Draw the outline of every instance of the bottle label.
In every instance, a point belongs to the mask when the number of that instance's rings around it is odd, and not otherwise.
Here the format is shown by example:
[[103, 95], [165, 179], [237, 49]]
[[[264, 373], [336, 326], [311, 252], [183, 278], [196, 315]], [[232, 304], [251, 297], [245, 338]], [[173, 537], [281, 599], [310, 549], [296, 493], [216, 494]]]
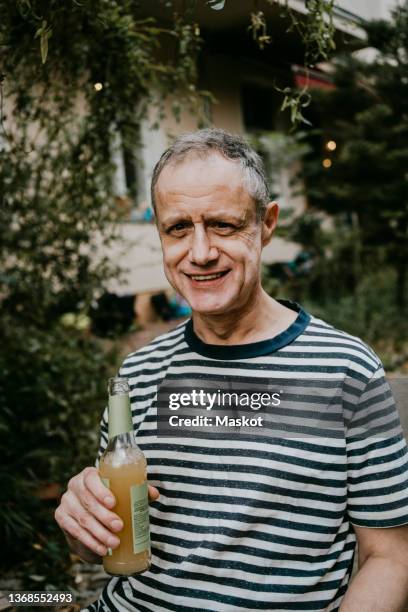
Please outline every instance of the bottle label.
[[[110, 488], [110, 482], [109, 478], [100, 477], [103, 484], [108, 488]], [[113, 553], [111, 548], [108, 548], [108, 554], [110, 557]]]
[[131, 498], [131, 510], [133, 533], [133, 549], [135, 554], [142, 552], [150, 547], [149, 511], [148, 500], [148, 485], [146, 480], [143, 484], [130, 486]]

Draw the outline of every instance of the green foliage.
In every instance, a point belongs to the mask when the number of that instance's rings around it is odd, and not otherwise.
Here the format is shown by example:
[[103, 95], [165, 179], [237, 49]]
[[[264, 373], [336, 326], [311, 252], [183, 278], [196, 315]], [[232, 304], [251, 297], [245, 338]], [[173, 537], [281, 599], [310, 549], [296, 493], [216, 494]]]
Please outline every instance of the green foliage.
[[[90, 0], [86, 2], [51, 0], [20, 0], [4, 8], [0, 34], [6, 50], [3, 69], [6, 77], [18, 71], [19, 81], [25, 80], [25, 86], [29, 89], [43, 82], [54, 87], [60, 80], [61, 95], [67, 96], [71, 106], [79, 93], [87, 103], [87, 119], [94, 117], [100, 141], [107, 142], [112, 129], [135, 128], [153, 100], [157, 104], [170, 92], [177, 92], [188, 97], [190, 103], [198, 104], [199, 95], [191, 96], [196, 80], [196, 57], [200, 41], [191, 25], [178, 16], [170, 28], [159, 27], [154, 19], [143, 17], [135, 0], [111, 1]], [[52, 33], [44, 68], [38, 65], [38, 51], [35, 44], [35, 35], [41, 40], [41, 56], [44, 61], [43, 42]], [[160, 48], [163, 44], [173, 50], [171, 59], [160, 61]], [[95, 92], [93, 83], [101, 83], [104, 88]], [[6, 80], [10, 89], [13, 82], [11, 78]]]
[[290, 87], [286, 87], [283, 89], [276, 89], [285, 95], [281, 106], [281, 111], [289, 110], [290, 114], [290, 118], [292, 125], [292, 130], [302, 123], [307, 125], [311, 125], [310, 121], [306, 119], [303, 113], [303, 109], [307, 108], [311, 102], [311, 96], [306, 87], [299, 91]]
[[[363, 338], [366, 343], [382, 347], [386, 338], [393, 346], [395, 351], [407, 351], [408, 326], [401, 314], [394, 297], [395, 271], [387, 267], [383, 267], [366, 274], [360, 278], [353, 292], [338, 292], [337, 296], [332, 294], [326, 299], [318, 299], [322, 294], [309, 295], [309, 299], [304, 300], [306, 304], [314, 314], [328, 321], [337, 328], [345, 330], [352, 334]], [[338, 265], [334, 265], [335, 270]]]
[[[334, 0], [305, 0], [306, 12], [305, 17], [301, 17], [298, 11], [291, 7], [288, 0], [267, 0], [270, 4], [274, 5], [278, 2], [283, 10], [283, 14], [289, 16], [290, 20], [289, 31], [296, 31], [300, 36], [305, 48], [305, 67], [313, 67], [318, 61], [329, 60], [336, 47], [334, 39], [335, 32], [334, 17]], [[260, 27], [258, 30], [262, 36], [267, 33]]]
[[305, 65], [312, 68], [316, 62], [329, 59], [336, 47], [334, 40], [335, 29], [333, 12], [334, 6], [334, 0], [306, 0], [307, 16], [305, 21], [297, 20], [292, 10], [292, 27], [300, 32], [306, 47]]
[[251, 22], [248, 30], [252, 31], [253, 40], [257, 42], [260, 49], [262, 49], [271, 42], [271, 37], [267, 33], [267, 25], [265, 16], [262, 10], [256, 12], [252, 12], [250, 16]]
[[[310, 145], [305, 141], [305, 132], [298, 132], [295, 134], [286, 134], [282, 132], [274, 131], [260, 131], [247, 134], [247, 138], [252, 146], [263, 159], [269, 187], [270, 195], [272, 199], [279, 199], [280, 194], [278, 185], [283, 171], [293, 168], [294, 164], [301, 161], [310, 151]], [[299, 173], [294, 174], [291, 186], [294, 194], [299, 190]]]
[[291, 270], [292, 274], [282, 281], [271, 275], [268, 269], [264, 269], [264, 285], [267, 291], [276, 297], [288, 297], [299, 302], [316, 316], [325, 320], [336, 327], [359, 337], [369, 344], [374, 345], [383, 359], [387, 368], [392, 369], [398, 364], [398, 355], [403, 360], [408, 353], [408, 321], [395, 298], [396, 271], [387, 263], [384, 249], [375, 249], [369, 261], [364, 262], [361, 257], [363, 247], [360, 241], [361, 237], [357, 226], [353, 227], [344, 217], [337, 216], [328, 220], [317, 214], [308, 213], [292, 221], [289, 237], [302, 245], [304, 253], [308, 254], [309, 265], [305, 273], [302, 268]]
[[[68, 479], [94, 460], [97, 447], [98, 423], [105, 399], [107, 377], [114, 372], [104, 348], [85, 332], [61, 324], [71, 312], [75, 319], [83, 318], [116, 269], [101, 253], [114, 237], [119, 218], [114, 199], [110, 148], [114, 133], [119, 131], [127, 144], [136, 147], [139, 121], [156, 102], [158, 119], [166, 92], [180, 92], [181, 104], [200, 105], [201, 95], [196, 86], [195, 57], [200, 42], [193, 26], [176, 17], [170, 29], [159, 28], [153, 19], [138, 18], [136, 1], [19, 0], [3, 4], [0, 25], [5, 101], [1, 100], [0, 151], [0, 308], [0, 442], [4, 458], [0, 506], [1, 538], [4, 545], [1, 569], [23, 569], [27, 581], [30, 574], [51, 576], [50, 564], [54, 564], [53, 584], [62, 581], [69, 558], [64, 539], [54, 521], [52, 503], [43, 501], [35, 493], [51, 482], [65, 487]], [[166, 62], [158, 59], [162, 39], [172, 44], [173, 54]]]
[[[329, 60], [336, 48], [334, 37], [336, 28], [334, 22], [334, 0], [306, 0], [306, 16], [300, 16], [298, 11], [291, 7], [288, 0], [266, 0], [273, 6], [280, 5], [282, 17], [289, 16], [290, 22], [288, 32], [294, 31], [299, 35], [304, 47], [304, 64], [306, 68], [312, 68], [317, 62]], [[306, 85], [300, 92], [296, 88], [286, 87], [282, 89], [276, 86], [276, 90], [283, 94], [282, 111], [289, 109], [293, 129], [302, 124], [311, 125], [304, 115], [304, 109], [310, 104], [311, 96]], [[255, 3], [255, 9], [249, 12], [250, 23], [248, 29], [252, 34], [253, 39], [261, 50], [272, 42], [272, 38], [268, 32], [267, 18], [263, 10], [257, 10], [257, 3]], [[213, 9], [222, 10], [225, 6], [225, 1], [207, 0], [207, 4]], [[190, 4], [195, 5], [194, 0]]]
[[40, 37], [41, 53], [41, 57], [43, 65], [46, 61], [48, 53], [48, 40], [52, 35], [52, 28], [47, 25], [47, 21], [43, 20], [40, 28], [36, 31], [35, 38]]
[[[169, 92], [184, 87], [189, 103], [197, 98], [194, 55], [197, 43], [192, 27], [177, 17], [173, 30], [162, 30], [150, 19], [138, 20], [133, 16], [133, 2], [54, 2], [24, 2], [10, 3], [0, 27], [2, 40], [6, 47], [4, 66], [7, 97], [11, 101], [4, 146], [0, 153], [1, 225], [6, 228], [0, 247], [3, 287], [1, 293], [6, 310], [44, 326], [51, 317], [66, 311], [86, 310], [106, 277], [115, 271], [106, 259], [95, 264], [98, 247], [113, 238], [113, 222], [119, 217], [114, 205], [110, 149], [113, 132], [118, 129], [135, 146], [139, 122], [152, 100], [152, 90]], [[53, 45], [44, 68], [38, 65], [34, 37], [39, 15], [44, 33], [52, 23]], [[155, 59], [159, 44], [159, 33], [175, 40], [175, 57], [166, 64]], [[102, 89], [96, 91], [94, 83], [99, 83]]]
[[[290, 7], [288, 0], [283, 0], [283, 5], [290, 18], [289, 32], [294, 31], [300, 36], [305, 49], [304, 64], [308, 75], [308, 69], [314, 67], [316, 63], [329, 60], [336, 48], [334, 38], [335, 34], [334, 13], [334, 0], [306, 0], [305, 4], [307, 10], [305, 18], [300, 17], [297, 11]], [[311, 96], [307, 85], [300, 90], [290, 87], [282, 89], [277, 88], [283, 95], [281, 110], [289, 109], [292, 126], [292, 129], [298, 128], [300, 124], [311, 125], [309, 121], [305, 116], [304, 111], [311, 103]], [[268, 0], [272, 3], [276, 0]]]
[[[106, 380], [113, 370], [113, 353], [111, 358], [97, 341], [72, 328], [68, 332], [61, 324], [53, 323], [47, 329], [39, 330], [37, 326], [19, 322], [9, 316], [2, 316], [0, 366], [0, 443], [3, 459], [0, 469], [1, 488], [0, 497], [0, 538], [8, 546], [4, 548], [0, 560], [0, 567], [3, 572], [15, 564], [26, 572], [27, 582], [30, 573], [41, 574], [51, 561], [58, 562], [53, 572], [47, 571], [45, 576], [56, 581], [61, 567], [70, 562], [63, 536], [55, 529], [52, 507], [37, 497], [42, 488], [49, 483], [59, 483], [64, 489], [70, 477], [94, 462], [98, 444], [98, 425], [106, 397]], [[52, 554], [53, 546], [59, 548], [55, 560]]]
[[225, 0], [207, 0], [207, 4], [214, 10], [221, 10], [224, 8], [225, 4]]
[[[332, 215], [344, 215], [358, 227], [361, 245], [361, 264], [364, 271], [380, 249], [387, 265], [396, 271], [396, 299], [400, 308], [405, 308], [407, 301], [408, 219], [407, 180], [408, 154], [408, 4], [395, 9], [392, 22], [375, 22], [367, 27], [369, 38], [381, 48], [372, 64], [353, 58], [344, 58], [338, 62], [334, 77], [336, 89], [329, 93], [322, 94], [316, 99], [324, 125], [324, 140], [317, 145], [315, 155], [306, 166], [308, 193], [312, 205]], [[336, 150], [331, 153], [324, 148], [327, 140], [334, 140], [337, 144]], [[322, 146], [324, 157], [331, 157], [331, 168], [322, 167]]]
[[[388, 369], [396, 368], [406, 359], [408, 352], [408, 320], [406, 315], [408, 246], [408, 216], [407, 185], [408, 149], [406, 145], [408, 125], [408, 2], [394, 11], [392, 22], [374, 22], [366, 24], [369, 43], [379, 50], [374, 62], [368, 63], [353, 57], [345, 57], [337, 61], [333, 77], [337, 88], [331, 92], [314, 96], [323, 124], [321, 138], [316, 141], [316, 132], [311, 133], [312, 152], [304, 164], [309, 210], [292, 224], [289, 237], [301, 244], [311, 264], [305, 275], [299, 269], [283, 283], [267, 275], [269, 290], [276, 296], [289, 296], [301, 302], [314, 314], [374, 345]], [[332, 163], [327, 169], [322, 164], [322, 157], [329, 158]], [[332, 152], [327, 146], [328, 141], [335, 141], [337, 147]]]

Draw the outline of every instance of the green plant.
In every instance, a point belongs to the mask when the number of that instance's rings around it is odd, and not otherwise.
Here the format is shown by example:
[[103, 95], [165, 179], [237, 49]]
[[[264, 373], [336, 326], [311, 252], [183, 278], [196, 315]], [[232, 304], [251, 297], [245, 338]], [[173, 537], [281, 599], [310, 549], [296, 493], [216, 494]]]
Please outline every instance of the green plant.
[[306, 0], [305, 4], [307, 9], [306, 20], [299, 19], [294, 10], [289, 11], [291, 18], [291, 29], [298, 31], [305, 45], [305, 65], [311, 68], [319, 61], [328, 60], [336, 47], [334, 39], [335, 30], [334, 19], [334, 0]]
[[[302, 251], [297, 261], [288, 263], [281, 269], [264, 267], [264, 287], [272, 296], [295, 299], [316, 316], [325, 320], [336, 327], [359, 337], [369, 344], [375, 346], [391, 370], [408, 352], [408, 323], [395, 298], [396, 270], [387, 263], [387, 253], [381, 248], [371, 252], [371, 260], [360, 258], [365, 246], [361, 244], [361, 234], [358, 227], [351, 225], [345, 215], [338, 215], [334, 218], [308, 212], [291, 223], [288, 234], [291, 239], [302, 245]], [[306, 260], [307, 268], [301, 267]]]
[[[351, 228], [359, 234], [361, 268], [365, 271], [380, 249], [384, 257], [386, 265], [396, 273], [395, 300], [402, 312], [406, 307], [408, 298], [408, 222], [407, 181], [408, 151], [407, 147], [408, 125], [408, 84], [406, 76], [408, 68], [408, 2], [394, 9], [391, 21], [369, 22], [366, 26], [369, 43], [378, 47], [376, 58], [370, 62], [352, 57], [343, 57], [337, 61], [333, 77], [336, 88], [315, 98], [323, 124], [323, 141], [316, 142], [315, 154], [305, 163], [305, 170], [309, 200], [313, 207], [337, 218], [347, 216]], [[328, 140], [336, 143], [333, 151], [327, 150]], [[328, 163], [322, 164], [322, 153]]]
[[[97, 448], [98, 425], [105, 398], [107, 377], [115, 371], [103, 346], [83, 330], [65, 326], [67, 313], [84, 322], [94, 300], [102, 293], [108, 279], [117, 272], [115, 265], [100, 253], [114, 239], [119, 215], [115, 205], [110, 148], [114, 132], [120, 132], [125, 142], [137, 143], [139, 121], [156, 101], [158, 119], [166, 92], [180, 91], [181, 104], [200, 104], [200, 93], [196, 87], [195, 58], [200, 41], [192, 26], [177, 16], [172, 28], [159, 28], [153, 19], [138, 18], [135, 2], [99, 2], [22, 0], [1, 4], [0, 43], [2, 49], [0, 117], [0, 331], [0, 444], [4, 459], [1, 466], [0, 535], [4, 543], [0, 563], [2, 573], [11, 568], [22, 571], [27, 582], [32, 575], [63, 582], [69, 557], [63, 536], [53, 520], [53, 507], [57, 500], [46, 502], [38, 496], [49, 482], [64, 488], [69, 478], [85, 466], [93, 463]], [[157, 56], [162, 38], [173, 42], [174, 56], [163, 62]]]
[[[98, 443], [98, 425], [106, 397], [106, 380], [114, 371], [114, 353], [108, 354], [100, 342], [73, 328], [68, 329], [57, 322], [42, 330], [36, 326], [24, 324], [9, 317], [2, 317], [0, 365], [0, 442], [3, 459], [0, 468], [0, 477], [3, 484], [0, 494], [0, 538], [7, 546], [2, 552], [0, 564], [3, 571], [14, 565], [28, 568], [26, 575], [41, 573], [39, 566], [45, 567], [54, 546], [63, 546], [63, 539], [55, 528], [50, 504], [40, 499], [45, 485], [56, 483], [63, 490], [71, 476], [94, 462]], [[55, 572], [70, 561], [66, 546]], [[47, 572], [47, 580], [54, 573]]]
[[332, 76], [336, 87], [332, 91], [315, 94], [313, 103], [317, 106], [322, 124], [321, 132], [309, 132], [310, 153], [303, 158], [303, 173], [309, 207], [306, 213], [294, 221], [288, 231], [289, 237], [302, 246], [302, 255], [307, 256], [309, 265], [305, 274], [295, 261], [287, 263], [291, 274], [282, 273], [280, 280], [272, 276], [270, 268], [265, 270], [266, 285], [273, 295], [291, 297], [301, 302], [317, 315], [374, 345], [388, 368], [395, 368], [405, 360], [408, 353], [408, 326], [406, 314], [408, 272], [408, 217], [406, 179], [408, 159], [407, 141], [408, 95], [406, 74], [408, 65], [408, 2], [394, 9], [391, 21], [368, 22], [365, 26], [370, 44], [379, 50], [371, 62], [348, 56], [337, 59]]
[[[287, 134], [277, 131], [259, 131], [247, 134], [247, 137], [253, 147], [263, 159], [268, 182], [270, 187], [271, 198], [276, 198], [280, 196], [275, 187], [279, 181], [283, 171], [293, 168], [295, 164], [299, 162], [309, 153], [311, 149], [309, 145], [305, 140], [303, 131], [295, 134]], [[293, 190], [300, 188], [298, 182], [300, 178], [297, 172], [293, 178], [292, 184]]]

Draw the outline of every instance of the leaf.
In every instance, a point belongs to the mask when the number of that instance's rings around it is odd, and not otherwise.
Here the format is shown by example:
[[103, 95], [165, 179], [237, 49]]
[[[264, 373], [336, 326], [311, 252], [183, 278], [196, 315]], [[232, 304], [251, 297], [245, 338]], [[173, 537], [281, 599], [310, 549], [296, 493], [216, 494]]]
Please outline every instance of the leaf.
[[214, 10], [221, 10], [224, 8], [225, 4], [225, 0], [207, 0], [207, 3], [210, 8]]
[[52, 34], [52, 30], [51, 26], [47, 26], [47, 21], [43, 19], [41, 27], [37, 30], [35, 34], [35, 38], [40, 37], [40, 46], [42, 63], [43, 65], [46, 61], [48, 53], [48, 41]]
[[29, 577], [32, 580], [36, 582], [43, 582], [46, 578], [45, 576], [34, 574], [30, 574]]
[[42, 63], [44, 64], [46, 61], [48, 53], [48, 39], [43, 33], [41, 36], [41, 40], [40, 44], [41, 48], [41, 53]]
[[42, 26], [36, 30], [35, 34], [35, 38], [37, 38], [42, 35], [43, 30], [44, 28], [44, 24], [46, 27], [46, 21], [43, 21], [42, 24]]

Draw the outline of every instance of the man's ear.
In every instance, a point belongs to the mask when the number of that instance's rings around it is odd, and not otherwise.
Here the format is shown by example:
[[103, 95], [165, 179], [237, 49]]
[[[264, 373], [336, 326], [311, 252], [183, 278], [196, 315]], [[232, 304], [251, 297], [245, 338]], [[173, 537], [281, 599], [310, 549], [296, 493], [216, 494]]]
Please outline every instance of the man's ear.
[[274, 231], [277, 225], [279, 213], [279, 206], [276, 201], [272, 201], [267, 205], [266, 210], [264, 216], [262, 220], [262, 246], [267, 245], [270, 241], [272, 237]]

